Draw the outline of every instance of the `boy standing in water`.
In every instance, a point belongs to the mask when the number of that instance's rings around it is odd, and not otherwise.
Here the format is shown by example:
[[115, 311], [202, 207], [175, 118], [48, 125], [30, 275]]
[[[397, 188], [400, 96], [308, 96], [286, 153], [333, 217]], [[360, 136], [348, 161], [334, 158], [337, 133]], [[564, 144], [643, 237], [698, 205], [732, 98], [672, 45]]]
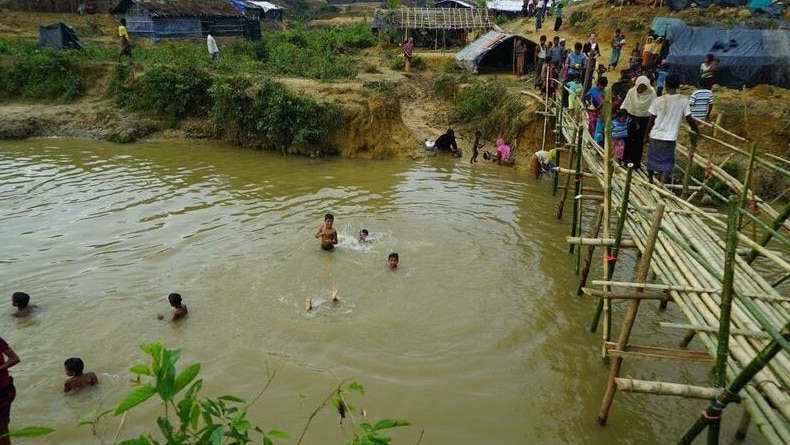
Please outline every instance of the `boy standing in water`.
[[38, 309], [38, 306], [29, 304], [30, 297], [27, 293], [23, 292], [14, 292], [12, 295], [12, 302], [13, 306], [17, 308], [16, 312], [11, 315], [20, 318], [30, 316], [34, 311]]
[[397, 269], [399, 262], [399, 257], [398, 253], [389, 253], [388, 260], [388, 268], [392, 270]]
[[[169, 293], [168, 298], [169, 303], [174, 309], [173, 315], [172, 317], [172, 321], [176, 321], [182, 319], [188, 314], [188, 310], [186, 305], [182, 303], [182, 296], [178, 293]], [[156, 317], [161, 320], [165, 317], [161, 314]]]
[[485, 142], [481, 140], [482, 134], [480, 130], [475, 131], [475, 137], [474, 141], [472, 145], [472, 155], [469, 163], [473, 163], [477, 162], [477, 158], [479, 153], [479, 148], [485, 145]]
[[74, 357], [67, 359], [64, 363], [65, 374], [69, 377], [64, 384], [64, 392], [66, 393], [71, 391], [98, 384], [97, 376], [93, 372], [83, 373], [84, 367], [84, 362], [79, 358]]
[[321, 245], [321, 249], [325, 251], [330, 251], [334, 249], [334, 245], [338, 243], [337, 231], [333, 228], [334, 216], [330, 213], [325, 214], [324, 224], [319, 229], [315, 235], [315, 238], [320, 238]]

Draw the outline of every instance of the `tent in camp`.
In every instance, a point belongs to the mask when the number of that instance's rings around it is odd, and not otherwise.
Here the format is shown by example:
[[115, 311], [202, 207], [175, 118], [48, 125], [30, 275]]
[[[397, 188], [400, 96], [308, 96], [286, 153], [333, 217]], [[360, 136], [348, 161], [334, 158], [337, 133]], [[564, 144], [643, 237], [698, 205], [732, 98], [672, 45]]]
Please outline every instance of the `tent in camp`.
[[397, 9], [375, 9], [371, 26], [374, 33], [379, 34], [379, 30], [400, 30], [405, 35], [413, 36], [418, 47], [440, 48], [466, 44], [468, 35], [473, 32], [491, 29], [494, 25], [493, 16], [487, 9], [471, 8], [401, 8]]
[[46, 26], [38, 25], [39, 39], [39, 46], [42, 47], [47, 45], [57, 49], [73, 49], [82, 50], [83, 46], [78, 36], [72, 27], [62, 22], [60, 22]]
[[668, 29], [667, 40], [670, 46], [667, 58], [671, 73], [680, 75], [682, 83], [696, 85], [699, 81], [699, 68], [706, 54], [712, 54], [721, 61], [715, 80], [720, 85], [737, 88], [759, 84], [771, 84], [790, 89], [790, 30], [719, 29], [702, 27], [674, 26]]
[[693, 4], [700, 8], [706, 8], [714, 4], [721, 7], [738, 7], [746, 5], [746, 0], [668, 0], [667, 3], [671, 11], [676, 11], [688, 8]]
[[520, 14], [524, 5], [523, 0], [486, 0], [486, 7], [501, 13]]
[[261, 20], [275, 22], [281, 22], [283, 19], [283, 8], [269, 2], [263, 1], [228, 0], [232, 5], [241, 11], [249, 18], [255, 20]]
[[216, 36], [244, 36], [251, 39], [260, 38], [260, 26], [257, 20], [250, 19], [241, 11], [228, 2], [222, 1], [203, 2], [192, 0], [121, 0], [111, 12], [126, 19], [128, 32], [133, 35], [157, 40], [164, 38], [199, 37], [205, 36], [210, 29]]
[[651, 29], [654, 31], [655, 35], [662, 36], [666, 36], [668, 28], [674, 26], [684, 26], [685, 22], [681, 19], [677, 18], [665, 17], [655, 17], [652, 22]]
[[474, 73], [497, 71], [513, 71], [515, 67], [515, 57], [516, 41], [526, 45], [526, 70], [534, 70], [535, 51], [537, 44], [520, 35], [508, 34], [496, 31], [489, 31], [458, 52], [455, 57], [455, 65]]

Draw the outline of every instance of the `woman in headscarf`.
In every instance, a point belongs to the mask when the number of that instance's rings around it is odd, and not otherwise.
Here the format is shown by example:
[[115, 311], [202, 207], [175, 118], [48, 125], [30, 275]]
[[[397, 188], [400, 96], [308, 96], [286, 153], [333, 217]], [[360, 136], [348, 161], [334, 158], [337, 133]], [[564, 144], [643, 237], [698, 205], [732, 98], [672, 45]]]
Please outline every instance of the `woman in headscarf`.
[[626, 165], [633, 162], [635, 168], [640, 169], [647, 125], [650, 114], [648, 110], [651, 104], [656, 98], [656, 93], [650, 84], [649, 79], [645, 76], [639, 76], [633, 88], [629, 89], [623, 102], [620, 108], [627, 111], [629, 116], [636, 124], [635, 131], [630, 131], [625, 142], [623, 161]]

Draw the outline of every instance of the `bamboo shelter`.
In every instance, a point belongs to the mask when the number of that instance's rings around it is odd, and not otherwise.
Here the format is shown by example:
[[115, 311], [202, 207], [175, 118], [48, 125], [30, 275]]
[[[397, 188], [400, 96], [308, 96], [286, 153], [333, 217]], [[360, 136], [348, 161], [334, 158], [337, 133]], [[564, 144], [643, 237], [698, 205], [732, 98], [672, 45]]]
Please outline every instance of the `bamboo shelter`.
[[488, 31], [494, 27], [494, 18], [487, 9], [451, 8], [401, 8], [397, 9], [375, 9], [371, 27], [375, 31], [393, 29], [403, 31], [405, 36], [413, 35], [418, 42], [424, 42], [433, 41], [434, 49], [444, 49], [448, 40], [454, 45], [465, 45], [470, 34]]
[[[728, 174], [709, 156], [701, 156], [693, 147], [678, 142], [677, 174], [684, 179], [677, 185], [651, 184], [636, 166], [622, 167], [612, 160], [609, 127], [604, 147], [597, 145], [586, 130], [587, 120], [574, 115], [546, 95], [547, 117], [557, 130], [556, 148], [568, 148], [566, 193], [573, 182], [573, 213], [568, 241], [576, 259], [576, 271], [581, 273], [579, 292], [597, 302], [591, 325], [592, 332], [602, 331], [602, 354], [610, 367], [598, 420], [602, 426], [607, 423], [616, 391], [705, 399], [711, 402], [694, 423], [690, 413], [689, 429], [678, 441], [686, 445], [707, 428], [709, 445], [718, 443], [720, 416], [730, 402], [738, 402], [746, 409], [737, 433], [744, 436], [750, 423], [754, 424], [769, 444], [790, 444], [790, 295], [783, 295], [790, 272], [790, 222], [790, 204], [778, 209], [751, 190], [750, 183], [759, 170], [790, 179], [789, 167], [768, 156], [758, 157], [756, 146], [712, 123], [701, 136], [711, 150], [726, 159], [741, 156], [747, 167], [743, 182]], [[699, 364], [714, 368], [709, 386], [625, 378], [621, 373], [625, 362], [634, 360]], [[688, 323], [661, 322], [661, 328], [678, 334], [678, 348], [631, 343], [632, 334], [638, 327], [639, 311], [653, 300], [660, 309], [674, 303]], [[613, 280], [621, 251], [632, 246], [639, 251], [638, 267], [631, 281]], [[592, 201], [598, 206], [598, 215], [584, 237], [581, 216], [584, 203]], [[602, 278], [587, 282], [595, 248], [603, 249]], [[728, 211], [699, 207], [695, 203], [702, 193], [717, 199]], [[729, 197], [708, 185], [713, 178], [729, 187]], [[592, 181], [602, 189], [601, 197], [585, 190]], [[697, 179], [689, 173], [695, 167], [706, 172], [705, 179]], [[613, 313], [622, 314], [618, 329], [614, 322]], [[558, 203], [560, 219], [567, 192]], [[693, 341], [698, 350], [686, 349]]]

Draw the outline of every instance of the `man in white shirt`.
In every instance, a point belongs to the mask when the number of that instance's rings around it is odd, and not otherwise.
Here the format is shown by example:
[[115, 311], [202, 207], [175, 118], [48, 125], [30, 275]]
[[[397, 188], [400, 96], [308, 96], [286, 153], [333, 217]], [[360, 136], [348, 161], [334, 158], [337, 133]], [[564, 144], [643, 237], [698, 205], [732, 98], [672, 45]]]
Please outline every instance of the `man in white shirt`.
[[215, 64], [219, 62], [219, 50], [216, 42], [210, 29], [207, 35], [207, 43], [208, 51], [212, 58]]
[[[648, 121], [646, 134], [649, 134], [649, 146], [647, 167], [649, 180], [652, 184], [655, 171], [661, 173], [661, 182], [666, 182], [669, 178], [675, 164], [675, 158], [674, 154], [681, 121], [684, 117], [696, 135], [700, 132], [696, 122], [692, 117], [688, 99], [677, 92], [681, 82], [677, 75], [669, 75], [666, 79], [666, 93], [652, 102], [649, 108], [650, 117]], [[696, 143], [696, 138], [692, 137], [692, 143]]]

